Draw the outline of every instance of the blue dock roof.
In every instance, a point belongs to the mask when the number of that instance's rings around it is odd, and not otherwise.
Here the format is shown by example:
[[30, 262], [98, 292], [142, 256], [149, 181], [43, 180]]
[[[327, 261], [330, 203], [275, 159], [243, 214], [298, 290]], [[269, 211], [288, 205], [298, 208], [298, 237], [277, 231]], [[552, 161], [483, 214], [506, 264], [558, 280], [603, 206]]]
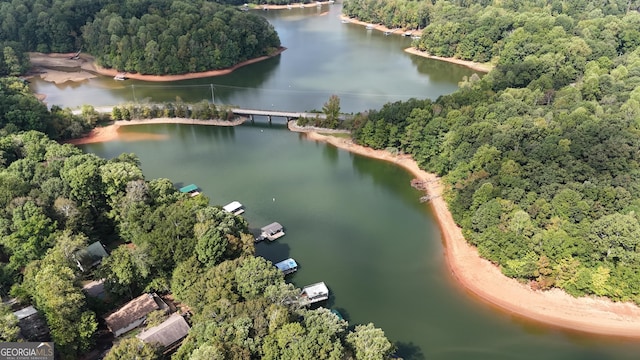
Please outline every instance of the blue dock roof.
[[278, 269], [282, 271], [286, 271], [292, 269], [297, 268], [298, 265], [294, 259], [290, 258], [287, 259], [282, 261], [275, 264], [275, 265]]
[[191, 184], [186, 186], [185, 186], [179, 189], [180, 192], [183, 193], [187, 193], [198, 190], [198, 188], [195, 184]]

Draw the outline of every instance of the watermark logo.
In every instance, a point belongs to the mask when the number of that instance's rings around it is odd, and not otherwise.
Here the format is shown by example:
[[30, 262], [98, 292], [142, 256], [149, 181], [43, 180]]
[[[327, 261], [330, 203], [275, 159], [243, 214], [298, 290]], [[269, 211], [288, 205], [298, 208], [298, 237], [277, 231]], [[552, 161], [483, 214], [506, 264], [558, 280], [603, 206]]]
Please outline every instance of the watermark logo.
[[4, 343], [0, 343], [0, 360], [54, 360], [54, 342], [6, 342]]

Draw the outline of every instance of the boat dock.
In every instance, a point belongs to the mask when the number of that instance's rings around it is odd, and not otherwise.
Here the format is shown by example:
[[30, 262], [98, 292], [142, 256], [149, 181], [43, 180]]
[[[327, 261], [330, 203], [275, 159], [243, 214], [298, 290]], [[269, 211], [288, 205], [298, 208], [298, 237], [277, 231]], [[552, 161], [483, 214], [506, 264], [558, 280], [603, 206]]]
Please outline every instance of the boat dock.
[[190, 184], [179, 189], [180, 192], [183, 193], [188, 194], [192, 197], [199, 195], [200, 193], [198, 186], [194, 184]]
[[231, 213], [234, 215], [239, 215], [245, 212], [244, 206], [240, 203], [238, 201], [234, 201], [224, 206], [223, 209], [227, 212]]
[[275, 222], [261, 228], [261, 234], [255, 238], [255, 242], [259, 242], [265, 240], [273, 241], [285, 235], [283, 226], [277, 222]]
[[298, 269], [298, 265], [296, 261], [292, 258], [287, 259], [279, 262], [274, 265], [285, 275], [287, 275], [296, 272]]
[[305, 306], [318, 302], [326, 300], [329, 298], [329, 289], [323, 281], [318, 283], [312, 284], [304, 287], [299, 297], [299, 304]]

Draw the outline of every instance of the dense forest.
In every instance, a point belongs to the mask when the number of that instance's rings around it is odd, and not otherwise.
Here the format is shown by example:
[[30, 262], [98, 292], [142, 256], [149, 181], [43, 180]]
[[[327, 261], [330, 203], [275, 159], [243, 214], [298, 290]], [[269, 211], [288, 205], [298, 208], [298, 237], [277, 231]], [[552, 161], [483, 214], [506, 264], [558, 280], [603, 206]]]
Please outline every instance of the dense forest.
[[[419, 44], [436, 53], [441, 47], [444, 55], [495, 61], [496, 69], [481, 78], [475, 75], [462, 81], [458, 92], [435, 100], [413, 100], [388, 104], [355, 119], [354, 139], [359, 143], [378, 149], [391, 149], [411, 154], [423, 168], [441, 175], [447, 187], [446, 198], [452, 213], [468, 241], [477, 246], [480, 254], [500, 266], [503, 273], [541, 289], [559, 287], [576, 296], [595, 294], [640, 304], [640, 137], [640, 15], [636, 10], [636, 2], [624, 1], [606, 3], [584, 1], [560, 2], [440, 1], [430, 8], [430, 23]], [[470, 43], [480, 48], [466, 53]], [[480, 33], [487, 38], [480, 42]]]
[[174, 1], [169, 0], [145, 1], [104, 0], [100, 1], [74, 0], [16, 0], [12, 1], [0, 1], [0, 51], [3, 56], [0, 60], [0, 75], [16, 75], [26, 69], [25, 51], [52, 52], [76, 52], [80, 50], [88, 52], [94, 56], [99, 65], [124, 71], [152, 74], [175, 74], [224, 68], [252, 58], [272, 54], [280, 45], [279, 37], [273, 28], [263, 17], [228, 6], [204, 0]]
[[[192, 331], [173, 357], [177, 359], [382, 359], [394, 350], [382, 331], [371, 324], [351, 326], [325, 308], [309, 310], [292, 301], [301, 291], [286, 282], [282, 274], [271, 262], [255, 256], [254, 239], [245, 220], [210, 204], [206, 196], [191, 197], [178, 191], [169, 179], [145, 180], [136, 155], [126, 154], [107, 160], [88, 154], [69, 144], [63, 145], [32, 129], [40, 118], [40, 129], [46, 129], [53, 116], [44, 109], [34, 115], [20, 105], [38, 103], [31, 93], [20, 91], [10, 97], [13, 102], [5, 105], [1, 112], [18, 117], [22, 114], [34, 122], [10, 122], [1, 118], [0, 144], [0, 295], [15, 297], [24, 304], [32, 304], [44, 314], [57, 350], [62, 359], [74, 359], [92, 348], [100, 325], [99, 318], [119, 305], [145, 292], [169, 293], [191, 312]], [[159, 350], [130, 337], [118, 342], [106, 359], [138, 358], [143, 359], [160, 359]], [[110, 254], [95, 270], [83, 271], [76, 265], [74, 254], [96, 240], [110, 248]], [[18, 332], [16, 319], [3, 303], [0, 307], [0, 341], [16, 341]], [[87, 297], [81, 290], [82, 281], [105, 278], [106, 301]], [[2, 88], [22, 85], [19, 79], [3, 79]], [[161, 322], [163, 315], [154, 313], [147, 326]]]

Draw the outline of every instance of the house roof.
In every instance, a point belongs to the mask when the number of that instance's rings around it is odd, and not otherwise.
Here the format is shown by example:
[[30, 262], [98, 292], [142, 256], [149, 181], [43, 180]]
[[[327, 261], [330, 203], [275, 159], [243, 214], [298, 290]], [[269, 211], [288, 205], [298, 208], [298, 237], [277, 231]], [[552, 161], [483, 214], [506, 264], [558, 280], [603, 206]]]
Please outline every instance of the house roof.
[[105, 318], [108, 328], [113, 332], [126, 327], [137, 320], [144, 317], [151, 312], [162, 308], [158, 302], [163, 301], [158, 298], [156, 294], [144, 294], [127, 303], [117, 310]]
[[282, 225], [277, 222], [274, 222], [261, 228], [261, 231], [265, 233], [270, 233], [268, 234], [274, 233], [283, 229]]
[[183, 193], [187, 193], [198, 190], [198, 189], [197, 185], [193, 184], [189, 184], [179, 189], [180, 192]]
[[243, 207], [243, 205], [237, 201], [234, 201], [224, 206], [223, 209], [228, 212], [233, 212]]
[[83, 271], [93, 266], [103, 258], [109, 255], [108, 254], [102, 244], [98, 240], [85, 248], [77, 251], [74, 255], [76, 259], [79, 263]]
[[19, 319], [18, 326], [19, 326], [21, 335], [28, 341], [50, 341], [49, 330], [47, 324], [37, 311], [33, 306], [30, 306], [12, 313]]
[[298, 265], [294, 259], [290, 258], [287, 259], [282, 261], [275, 264], [275, 265], [279, 270], [284, 271], [296, 268]]
[[164, 347], [168, 347], [173, 344], [186, 337], [190, 329], [190, 327], [182, 316], [178, 314], [174, 314], [162, 323], [161, 324], [146, 330], [137, 335], [139, 339], [147, 343], [154, 344], [159, 344]]
[[329, 290], [324, 282], [321, 282], [313, 284], [307, 286], [303, 288], [303, 293], [305, 293], [309, 298], [313, 298], [317, 296], [323, 295], [327, 295], [329, 294]]

